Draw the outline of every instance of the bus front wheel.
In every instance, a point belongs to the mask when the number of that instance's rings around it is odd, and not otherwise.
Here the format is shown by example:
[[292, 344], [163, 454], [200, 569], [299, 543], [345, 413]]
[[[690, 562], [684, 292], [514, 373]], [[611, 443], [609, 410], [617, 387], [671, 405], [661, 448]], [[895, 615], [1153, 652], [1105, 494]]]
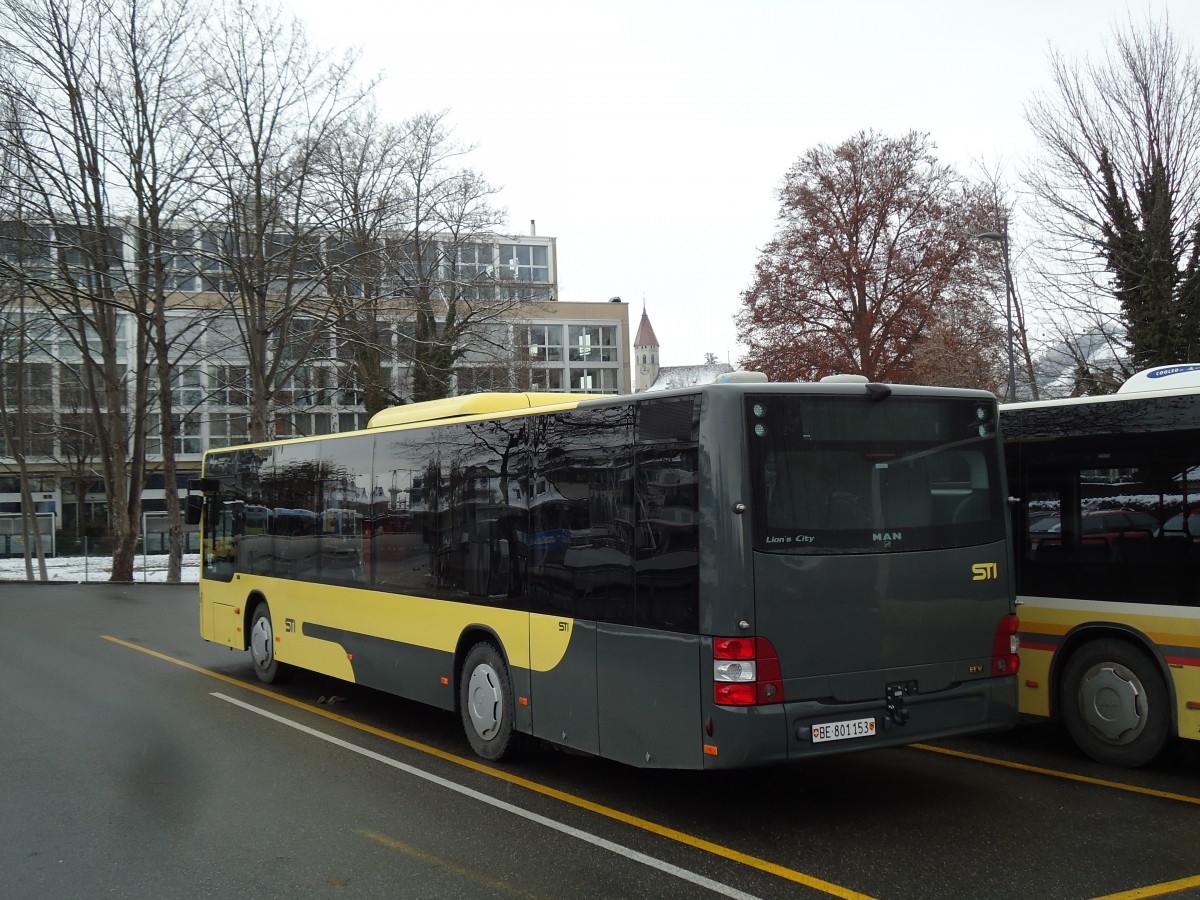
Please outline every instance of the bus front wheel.
[[490, 642], [482, 642], [473, 646], [466, 657], [460, 677], [460, 707], [464, 731], [474, 752], [485, 759], [496, 761], [512, 754], [516, 744], [513, 726], [514, 716], [514, 700], [508, 668], [498, 649]]
[[1075, 743], [1094, 760], [1109, 765], [1133, 768], [1150, 763], [1166, 745], [1171, 720], [1168, 693], [1160, 673], [1147, 654], [1125, 642], [1112, 639], [1099, 639], [1084, 645], [1068, 660], [1062, 681], [1060, 707], [1064, 724]]
[[271, 616], [268, 604], [262, 600], [255, 609], [252, 616], [250, 630], [250, 650], [255, 672], [260, 681], [268, 684], [284, 682], [290, 673], [290, 667], [277, 659], [275, 652], [275, 639]]

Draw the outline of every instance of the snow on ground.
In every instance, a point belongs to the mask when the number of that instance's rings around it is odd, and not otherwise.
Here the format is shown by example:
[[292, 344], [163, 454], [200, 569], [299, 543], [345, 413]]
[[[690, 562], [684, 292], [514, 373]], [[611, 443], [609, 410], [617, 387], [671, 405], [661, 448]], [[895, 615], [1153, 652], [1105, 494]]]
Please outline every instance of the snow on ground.
[[[111, 573], [111, 557], [60, 557], [46, 559], [47, 576], [52, 581], [63, 582], [108, 581]], [[134, 560], [134, 582], [165, 582], [168, 562], [167, 555], [139, 555]], [[0, 581], [27, 581], [25, 561], [21, 558], [0, 558]], [[200, 558], [198, 553], [183, 555], [181, 582], [198, 583]], [[33, 566], [34, 580], [39, 580], [39, 570], [35, 560]]]

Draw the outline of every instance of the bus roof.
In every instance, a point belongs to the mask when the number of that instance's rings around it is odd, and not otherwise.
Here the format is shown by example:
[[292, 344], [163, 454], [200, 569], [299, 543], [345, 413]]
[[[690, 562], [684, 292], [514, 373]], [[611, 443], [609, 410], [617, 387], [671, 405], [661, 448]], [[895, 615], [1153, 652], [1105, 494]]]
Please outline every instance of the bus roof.
[[1017, 411], [1055, 405], [1079, 405], [1137, 400], [1158, 396], [1169, 396], [1200, 393], [1200, 364], [1177, 364], [1153, 367], [1134, 374], [1113, 394], [1040, 400], [1005, 404], [1000, 409]]
[[1200, 364], [1176, 364], [1153, 367], [1134, 374], [1118, 389], [1117, 394], [1140, 393], [1150, 391], [1176, 391], [1189, 388], [1200, 388]]

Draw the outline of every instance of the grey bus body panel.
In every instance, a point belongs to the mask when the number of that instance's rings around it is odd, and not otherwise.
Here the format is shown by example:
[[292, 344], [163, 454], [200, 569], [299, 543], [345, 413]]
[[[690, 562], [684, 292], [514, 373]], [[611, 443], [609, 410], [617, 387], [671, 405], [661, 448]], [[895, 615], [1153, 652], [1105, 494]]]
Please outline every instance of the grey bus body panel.
[[595, 622], [575, 619], [572, 626], [570, 641], [564, 657], [552, 670], [544, 672], [530, 671], [533, 735], [552, 743], [590, 754], [600, 753], [598, 725], [596, 670], [597, 627]]
[[534, 735], [551, 743], [642, 767], [694, 769], [701, 768], [702, 745], [700, 684], [695, 676], [699, 654], [699, 639], [694, 636], [576, 619], [567, 653], [551, 672], [530, 672]]
[[[1013, 608], [1010, 550], [1006, 541], [938, 551], [839, 554], [759, 553], [752, 550], [752, 492], [743, 431], [718, 424], [739, 421], [745, 392], [792, 387], [779, 385], [706, 392], [701, 417], [701, 496], [726, 498], [728, 504], [701, 511], [701, 635], [766, 637], [779, 654], [785, 703], [747, 707], [717, 706], [710, 693], [703, 698], [704, 719], [713, 723], [708, 743], [717, 750], [703, 759], [704, 768], [720, 769], [897, 745], [1014, 726], [1017, 720], [1017, 677], [991, 677], [990, 666], [997, 625]], [[873, 737], [814, 743], [812, 725], [868, 717], [875, 717], [878, 729]], [[885, 692], [889, 684], [916, 682], [915, 692], [904, 697], [907, 720], [902, 726], [889, 719]], [[711, 683], [713, 662], [711, 638], [701, 637], [700, 676]], [[921, 394], [921, 389], [896, 388], [897, 396]], [[976, 564], [985, 564], [988, 577], [977, 580]], [[834, 386], [847, 393], [857, 386]]]
[[693, 769], [702, 767], [701, 682], [694, 677], [700, 654], [698, 636], [607, 624], [598, 629], [597, 679], [602, 756], [643, 767]]
[[[750, 504], [751, 490], [742, 430], [721, 425], [741, 421], [743, 396], [742, 391], [710, 390], [704, 395], [700, 423], [700, 497], [705, 498], [724, 498], [726, 503], [702, 508], [699, 518], [700, 547], [699, 574], [701, 594], [699, 630], [701, 634], [734, 636], [744, 631], [753, 632], [755, 621], [753, 572], [751, 566], [751, 516], [737, 506]], [[711, 682], [711, 671], [702, 676]]]
[[[1011, 610], [1007, 572], [1007, 546], [1001, 542], [992, 545], [911, 553], [804, 556], [786, 554], [754, 553], [754, 570], [757, 598], [757, 633], [771, 641], [779, 656], [786, 695], [789, 699], [827, 698], [846, 703], [882, 696], [887, 683], [920, 677], [919, 693], [942, 690], [959, 681], [989, 676], [995, 628]], [[975, 580], [974, 566], [982, 564], [997, 577]]]

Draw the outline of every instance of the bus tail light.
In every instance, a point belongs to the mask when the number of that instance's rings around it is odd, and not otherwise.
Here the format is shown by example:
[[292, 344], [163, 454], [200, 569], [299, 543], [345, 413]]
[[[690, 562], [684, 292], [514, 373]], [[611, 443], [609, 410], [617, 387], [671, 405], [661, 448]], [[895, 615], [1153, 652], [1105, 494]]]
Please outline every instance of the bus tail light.
[[993, 648], [991, 672], [992, 676], [1015, 675], [1019, 670], [1019, 620], [1016, 615], [1008, 614], [1001, 619], [996, 629]]
[[775, 649], [767, 638], [733, 637], [714, 637], [714, 702], [719, 705], [748, 706], [783, 702], [784, 698], [780, 663]]

